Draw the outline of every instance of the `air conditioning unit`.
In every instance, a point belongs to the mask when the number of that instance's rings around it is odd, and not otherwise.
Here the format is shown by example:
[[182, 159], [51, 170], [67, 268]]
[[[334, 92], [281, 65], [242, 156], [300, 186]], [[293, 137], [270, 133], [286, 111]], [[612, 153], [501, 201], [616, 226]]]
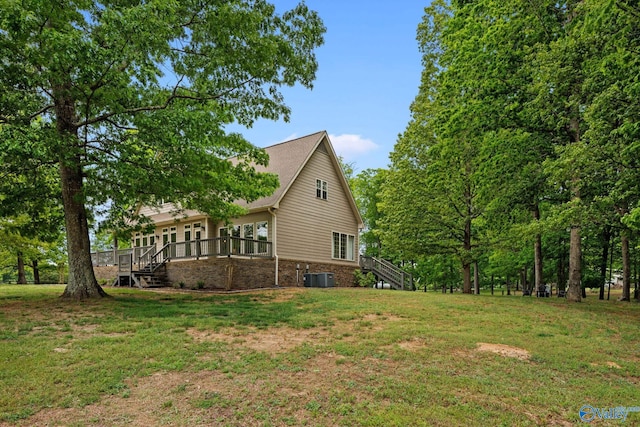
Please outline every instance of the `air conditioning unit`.
[[335, 282], [334, 275], [333, 273], [323, 272], [325, 273], [316, 273], [317, 279], [317, 287], [324, 288], [330, 287], [334, 287], [335, 286]]

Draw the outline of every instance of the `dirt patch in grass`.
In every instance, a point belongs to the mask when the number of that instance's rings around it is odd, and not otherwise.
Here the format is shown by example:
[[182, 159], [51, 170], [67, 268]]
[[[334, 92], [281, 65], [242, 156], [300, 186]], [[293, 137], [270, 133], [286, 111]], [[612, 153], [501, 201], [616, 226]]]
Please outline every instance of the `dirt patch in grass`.
[[515, 358], [523, 360], [529, 360], [530, 354], [527, 350], [516, 347], [501, 344], [483, 343], [477, 343], [477, 351], [484, 352], [489, 352], [497, 354], [506, 357]]
[[[615, 362], [611, 361], [608, 361], [603, 363], [603, 365], [611, 368], [618, 369], [622, 369], [622, 366], [621, 366]], [[594, 367], [596, 367], [601, 366], [597, 363], [591, 363], [590, 365]]]
[[416, 338], [411, 340], [400, 342], [399, 341], [398, 346], [404, 350], [411, 351], [417, 351], [423, 349], [427, 347], [427, 345], [425, 341], [421, 339]]
[[[366, 363], [356, 363], [341, 355], [330, 351], [316, 354], [301, 366], [283, 364], [280, 369], [262, 372], [238, 373], [217, 370], [158, 372], [149, 376], [128, 378], [116, 394], [103, 396], [99, 402], [81, 407], [45, 409], [15, 424], [7, 424], [0, 422], [0, 426], [61, 426], [65, 425], [128, 426], [172, 425], [193, 426], [227, 425], [232, 426], [263, 425], [339, 425], [342, 417], [354, 410], [357, 405], [368, 405], [372, 381], [392, 375], [399, 368], [394, 361], [374, 359]], [[377, 323], [402, 319], [381, 315], [364, 315], [351, 321], [338, 322], [330, 328], [324, 327], [301, 329], [286, 327], [263, 329], [226, 328], [218, 331], [190, 328], [185, 331], [197, 342], [220, 341], [232, 347], [228, 357], [235, 360], [238, 350], [248, 349], [267, 353], [272, 357], [278, 357], [307, 343], [311, 345], [330, 343], [337, 331], [347, 334], [338, 340], [356, 339], [361, 328], [358, 323], [362, 321], [374, 323], [365, 330], [376, 330]], [[412, 351], [425, 345], [422, 340], [409, 340], [398, 345]], [[61, 346], [53, 351], [63, 353], [68, 349]], [[377, 401], [376, 405], [388, 405], [384, 398]], [[89, 326], [84, 332], [92, 332]]]
[[204, 330], [188, 329], [187, 333], [199, 342], [208, 341], [221, 341], [232, 345], [244, 347], [259, 351], [263, 351], [271, 355], [286, 352], [306, 343], [311, 343], [313, 344], [327, 340], [330, 335], [328, 331], [316, 329], [295, 329], [287, 327], [264, 330], [252, 330], [248, 332], [239, 331], [236, 329], [230, 329], [225, 332], [217, 332]]
[[[354, 340], [358, 330], [362, 329], [358, 321], [370, 324], [365, 329], [376, 331], [384, 329], [384, 322], [401, 321], [400, 317], [389, 315], [368, 314], [351, 321], [338, 322], [331, 328], [319, 328], [297, 329], [289, 327], [272, 328], [268, 330], [228, 328], [222, 331], [214, 331], [191, 328], [186, 331], [196, 342], [219, 341], [237, 347], [243, 347], [258, 351], [266, 352], [272, 356], [289, 351], [306, 343], [313, 345], [326, 343], [337, 336], [346, 341]], [[422, 341], [399, 343], [402, 348], [414, 350], [425, 345]]]
[[[46, 409], [17, 424], [23, 426], [56, 426], [61, 425], [138, 426], [167, 425], [201, 426], [220, 425], [236, 426], [257, 425], [305, 425], [340, 425], [341, 411], [348, 411], [358, 402], [367, 402], [370, 398], [366, 390], [370, 379], [380, 375], [390, 375], [395, 368], [389, 361], [380, 361], [364, 366], [345, 361], [341, 356], [331, 353], [324, 353], [309, 360], [303, 370], [285, 370], [261, 374], [234, 374], [212, 371], [159, 372], [147, 377], [126, 380], [127, 389], [116, 395], [105, 396], [100, 402], [79, 408]], [[335, 388], [348, 391], [348, 395], [340, 394], [345, 401], [343, 406], [336, 406], [334, 392]]]
[[393, 322], [397, 321], [401, 321], [404, 320], [400, 317], [392, 314], [387, 314], [381, 313], [383, 314], [367, 314], [363, 316], [363, 321], [380, 322], [389, 321]]

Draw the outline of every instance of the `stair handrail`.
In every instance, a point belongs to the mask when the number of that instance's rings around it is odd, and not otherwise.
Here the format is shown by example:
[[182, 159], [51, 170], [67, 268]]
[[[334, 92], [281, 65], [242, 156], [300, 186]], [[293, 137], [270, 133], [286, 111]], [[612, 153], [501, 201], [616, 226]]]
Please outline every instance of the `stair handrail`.
[[[145, 259], [149, 258], [151, 260], [154, 256], [149, 254], [153, 253], [155, 255], [156, 246], [155, 242], [150, 248], [138, 257], [138, 270], [140, 270], [142, 265], [142, 260]], [[149, 264], [150, 263], [146, 263], [145, 266]]]
[[[401, 268], [386, 260], [373, 257], [366, 257], [372, 260], [370, 266], [371, 270], [382, 278], [387, 280], [394, 285], [404, 290], [405, 288], [405, 279], [409, 278], [408, 283], [413, 291], [413, 278], [412, 274], [405, 271]], [[365, 258], [365, 264], [369, 264], [367, 261]]]
[[172, 244], [171, 242], [168, 242], [154, 254], [151, 258], [152, 271], [154, 272], [162, 265], [163, 265], [170, 260], [170, 257], [162, 257], [162, 262], [158, 262], [158, 256], [164, 253], [165, 250], [169, 248]]

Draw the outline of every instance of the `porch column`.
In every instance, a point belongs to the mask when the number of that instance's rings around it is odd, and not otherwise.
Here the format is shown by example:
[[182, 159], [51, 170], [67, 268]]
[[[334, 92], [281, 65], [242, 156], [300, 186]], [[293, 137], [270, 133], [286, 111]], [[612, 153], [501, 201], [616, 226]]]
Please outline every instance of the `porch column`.
[[277, 251], [277, 219], [276, 214], [277, 208], [271, 206], [268, 210], [271, 215], [273, 219], [272, 224], [273, 222], [272, 233], [272, 247], [273, 255], [275, 258], [275, 286], [279, 286], [279, 261]]

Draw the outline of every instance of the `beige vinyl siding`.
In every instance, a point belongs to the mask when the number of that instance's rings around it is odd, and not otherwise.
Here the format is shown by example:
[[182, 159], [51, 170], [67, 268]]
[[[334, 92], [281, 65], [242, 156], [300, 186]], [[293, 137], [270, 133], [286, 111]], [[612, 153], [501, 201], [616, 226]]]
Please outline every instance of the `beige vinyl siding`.
[[[288, 259], [303, 259], [316, 262], [334, 262], [350, 264], [357, 263], [358, 256], [357, 249], [358, 223], [341, 182], [341, 178], [324, 146], [319, 146], [281, 202], [277, 214], [277, 250], [279, 258]], [[333, 231], [356, 236], [354, 261], [332, 259], [332, 245]], [[316, 183], [318, 179], [328, 182], [328, 190], [327, 201], [316, 197]]]
[[175, 206], [171, 203], [166, 203], [158, 207], [142, 206], [137, 213], [149, 217], [156, 225], [155, 234], [161, 236], [163, 228], [177, 227], [178, 241], [184, 241], [184, 225], [196, 222], [200, 222], [205, 228], [202, 238], [213, 237], [210, 235], [211, 221], [203, 214], [194, 210], [185, 210], [175, 215]]
[[[141, 206], [139, 210], [139, 214], [151, 217], [159, 215], [170, 217], [172, 213], [176, 211], [176, 206], [172, 203], [165, 203], [157, 207], [145, 206]], [[192, 210], [187, 210], [183, 211], [189, 216], [194, 216], [200, 214], [196, 211]], [[178, 217], [180, 217], [184, 214], [180, 213], [179, 212]]]

